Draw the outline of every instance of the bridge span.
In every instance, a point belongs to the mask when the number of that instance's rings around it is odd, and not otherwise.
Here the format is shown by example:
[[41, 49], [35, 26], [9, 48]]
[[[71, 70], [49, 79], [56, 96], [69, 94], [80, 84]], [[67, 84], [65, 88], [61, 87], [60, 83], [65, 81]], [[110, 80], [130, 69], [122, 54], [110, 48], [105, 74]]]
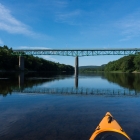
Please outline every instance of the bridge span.
[[67, 56], [71, 56], [76, 57], [75, 60], [75, 74], [77, 77], [78, 73], [78, 57], [86, 56], [90, 56], [107, 55], [136, 55], [140, 53], [140, 48], [116, 48], [100, 49], [96, 49], [92, 48], [94, 49], [14, 49], [13, 51], [13, 55], [18, 55], [19, 57], [19, 68], [22, 70], [24, 70], [24, 55], [52, 55]]

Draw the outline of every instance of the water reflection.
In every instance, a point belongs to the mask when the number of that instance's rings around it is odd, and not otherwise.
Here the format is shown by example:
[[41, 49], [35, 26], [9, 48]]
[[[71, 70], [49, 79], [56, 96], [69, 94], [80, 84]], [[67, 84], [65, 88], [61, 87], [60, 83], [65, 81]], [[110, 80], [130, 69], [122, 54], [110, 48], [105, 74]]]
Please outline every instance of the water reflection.
[[107, 79], [109, 81], [117, 84], [121, 86], [121, 87], [128, 88], [128, 89], [140, 91], [140, 85], [139, 87], [140, 79], [140, 74], [138, 73], [104, 73], [104, 74], [103, 78]]
[[139, 98], [120, 98], [122, 97], [114, 98], [110, 97], [106, 98], [93, 96], [64, 96], [58, 95], [60, 96], [48, 95], [40, 95], [38, 94], [34, 96], [26, 95], [13, 94], [12, 96], [8, 96], [0, 102], [0, 122], [1, 126], [0, 131], [0, 139], [5, 140], [11, 139], [18, 140], [18, 139], [23, 140], [27, 139], [36, 140], [40, 139], [43, 140], [51, 140], [55, 139], [68, 140], [78, 140], [76, 139], [85, 140], [89, 138], [101, 119], [107, 111], [110, 111], [115, 117], [127, 133], [135, 140], [139, 140], [140, 136], [140, 126], [139, 128], [140, 121], [139, 117], [140, 117], [139, 111], [140, 105]]
[[[19, 139], [23, 140], [28, 139], [38, 140], [36, 139], [47, 140], [57, 139], [66, 140], [75, 140], [79, 139], [82, 140], [89, 139], [92, 133], [106, 112], [110, 111], [117, 120], [128, 134], [135, 140], [139, 140], [140, 136], [140, 115], [139, 111], [140, 107], [140, 97], [135, 95], [137, 90], [140, 91], [138, 86], [139, 80], [139, 74], [117, 74], [99, 73], [80, 75], [75, 80], [74, 74], [66, 74], [44, 73], [0, 73], [0, 92], [3, 96], [0, 96], [0, 139], [4, 140], [11, 139], [17, 140]], [[126, 90], [134, 93], [133, 94], [124, 98], [120, 94], [126, 94]], [[27, 90], [36, 90], [37, 94], [28, 93], [27, 94]], [[25, 91], [26, 93], [21, 92], [20, 94], [13, 92], [17, 89], [21, 91]], [[49, 90], [51, 94], [42, 94], [45, 90]], [[102, 96], [104, 91], [110, 95], [107, 97]], [[98, 92], [99, 96], [91, 96], [94, 92]], [[110, 96], [113, 92], [113, 94], [118, 95], [114, 97]], [[57, 89], [57, 94], [52, 94]], [[12, 93], [12, 96], [8, 94], [8, 93]], [[119, 88], [121, 90], [116, 90]], [[70, 96], [66, 95], [70, 94]], [[7, 97], [3, 97], [4, 95]]]
[[139, 92], [135, 90], [118, 89], [103, 89], [87, 88], [29, 88], [25, 89], [14, 89], [13, 92], [16, 93], [28, 93], [32, 94], [30, 93], [37, 94], [56, 94], [71, 95], [75, 95], [73, 94], [80, 95], [92, 95], [113, 96], [140, 96], [140, 92]]
[[19, 85], [19, 89], [20, 88], [24, 87], [24, 72], [20, 72], [22, 73], [19, 73], [18, 78], [19, 82], [18, 80]]
[[75, 76], [75, 88], [78, 88], [78, 76]]
[[[21, 72], [23, 73], [0, 73], [0, 94], [3, 94], [5, 97], [8, 93], [10, 94], [14, 91], [18, 89], [21, 90], [29, 89], [30, 87], [30, 92], [32, 92], [31, 89], [35, 89], [36, 87], [51, 88], [53, 87], [53, 90], [59, 88], [59, 90], [63, 91], [63, 93], [67, 91], [70, 92], [73, 87], [77, 94], [78, 93], [81, 92], [81, 87], [84, 91], [88, 90], [87, 94], [88, 93], [95, 93], [95, 91], [101, 94], [102, 93], [106, 93], [107, 90], [109, 94], [109, 92], [112, 93], [123, 93], [137, 94], [140, 92], [140, 85], [139, 87], [140, 79], [140, 74], [136, 74], [116, 73], [95, 73], [88, 75], [90, 74], [82, 74], [78, 76], [80, 77], [75, 77], [73, 73], [66, 74], [48, 73], [37, 73], [35, 72], [31, 73], [27, 73]], [[133, 93], [131, 92], [129, 91], [133, 91]], [[108, 81], [109, 83], [106, 82]], [[51, 91], [52, 93], [52, 88]]]
[[35, 73], [37, 72], [27, 73], [22, 72], [20, 73], [16, 73], [12, 72], [14, 73], [0, 73], [0, 94], [4, 94], [2, 95], [5, 96], [8, 94], [11, 94], [14, 89], [18, 89], [33, 88], [34, 86], [38, 86], [43, 84], [44, 83], [49, 83], [53, 81], [59, 81], [60, 79], [64, 79], [68, 78], [67, 79], [73, 76], [73, 73], [68, 73], [67, 75], [62, 73], [61, 75], [57, 73]]

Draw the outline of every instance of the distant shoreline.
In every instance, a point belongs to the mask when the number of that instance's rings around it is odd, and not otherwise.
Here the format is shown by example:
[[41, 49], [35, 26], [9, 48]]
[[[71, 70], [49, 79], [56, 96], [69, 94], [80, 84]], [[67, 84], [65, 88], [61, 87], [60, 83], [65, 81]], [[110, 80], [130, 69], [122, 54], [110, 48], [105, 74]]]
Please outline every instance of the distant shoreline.
[[83, 72], [79, 72], [82, 73], [96, 73], [100, 72], [105, 73], [140, 73], [140, 71], [135, 71], [129, 72], [117, 71], [85, 71]]

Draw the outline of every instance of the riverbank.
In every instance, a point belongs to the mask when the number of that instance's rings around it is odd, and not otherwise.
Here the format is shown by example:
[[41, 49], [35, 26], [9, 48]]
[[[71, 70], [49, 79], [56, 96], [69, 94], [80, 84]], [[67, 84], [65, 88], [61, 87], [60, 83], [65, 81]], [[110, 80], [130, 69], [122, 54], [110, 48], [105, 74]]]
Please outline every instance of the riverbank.
[[131, 71], [133, 72], [127, 71], [126, 72], [120, 71], [107, 71], [110, 73], [140, 73], [140, 71]]
[[131, 73], [140, 73], [140, 71], [134, 71]]
[[135, 71], [137, 70], [131, 72], [129, 71], [124, 71], [126, 72], [122, 71], [82, 71], [78, 73], [140, 73], [140, 71]]

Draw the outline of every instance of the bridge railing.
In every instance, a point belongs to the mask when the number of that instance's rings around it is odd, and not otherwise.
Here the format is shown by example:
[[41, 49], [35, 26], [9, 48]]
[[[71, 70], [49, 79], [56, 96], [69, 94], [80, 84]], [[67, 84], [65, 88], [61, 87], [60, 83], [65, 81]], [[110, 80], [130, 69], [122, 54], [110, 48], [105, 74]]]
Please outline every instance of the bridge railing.
[[32, 50], [34, 49], [27, 50], [29, 49], [23, 50], [13, 50], [13, 55], [52, 55], [69, 56], [89, 56], [106, 55], [133, 55], [131, 54], [136, 55], [140, 53], [140, 48], [124, 48], [126, 49], [118, 48], [116, 49], [114, 48], [110, 49], [44, 49]]

